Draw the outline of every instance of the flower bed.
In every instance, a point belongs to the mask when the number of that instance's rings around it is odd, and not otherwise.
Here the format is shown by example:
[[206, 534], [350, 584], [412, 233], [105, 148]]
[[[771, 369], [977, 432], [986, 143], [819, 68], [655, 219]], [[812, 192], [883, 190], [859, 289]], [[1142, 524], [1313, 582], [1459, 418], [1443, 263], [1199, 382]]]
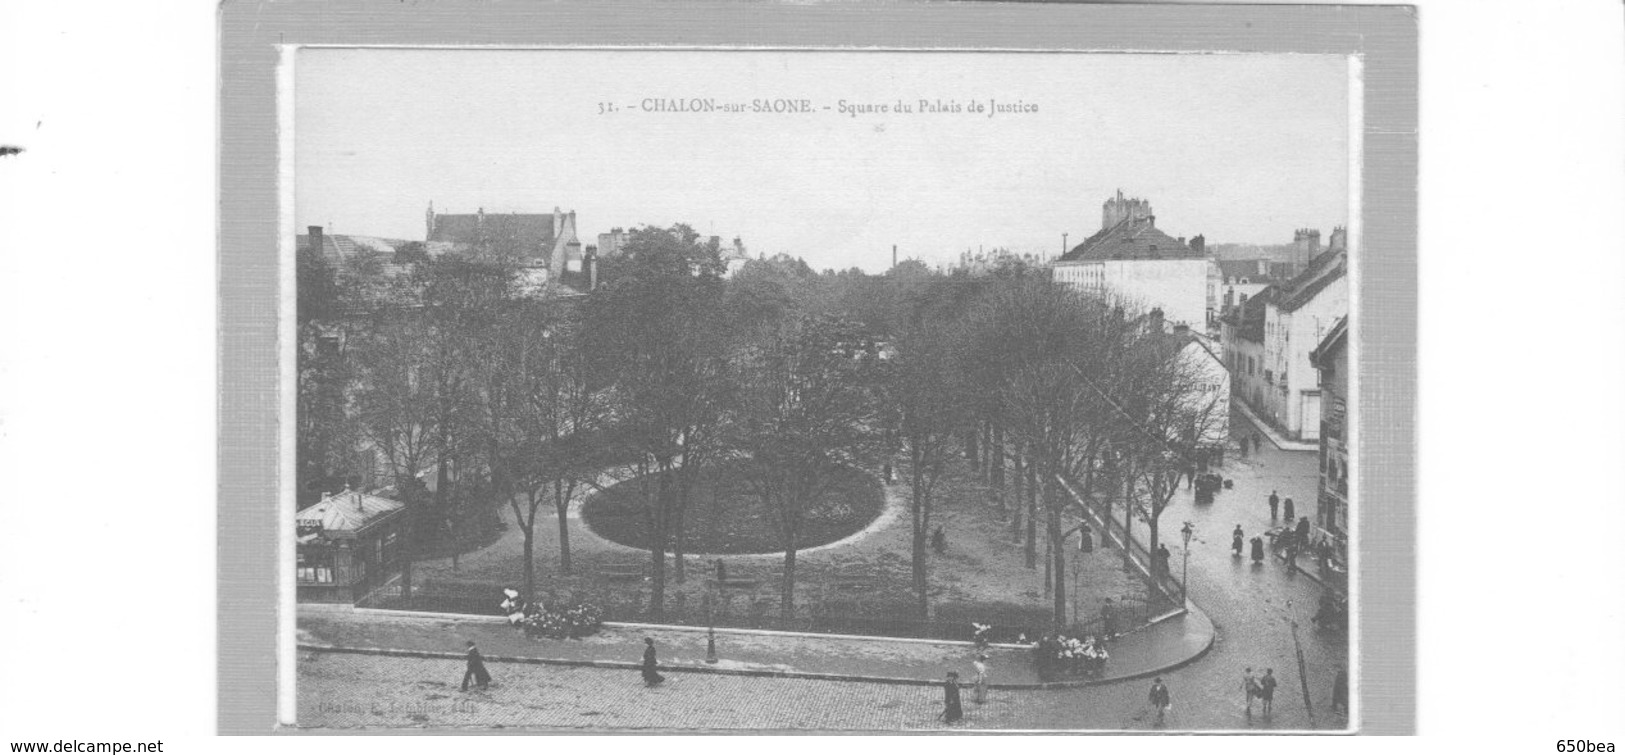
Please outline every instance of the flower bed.
[[603, 623], [603, 610], [597, 606], [587, 603], [579, 603], [564, 609], [549, 609], [539, 602], [527, 602], [520, 600], [518, 591], [511, 588], [504, 591], [507, 598], [501, 605], [508, 612], [510, 624], [523, 628], [527, 636], [557, 639], [577, 639], [593, 635], [600, 631]]
[[580, 604], [561, 610], [539, 610], [526, 615], [523, 624], [526, 634], [533, 637], [545, 637], [553, 639], [578, 639], [596, 634], [602, 627], [602, 611], [595, 606], [588, 604]]
[[1035, 663], [1041, 679], [1051, 679], [1082, 676], [1089, 677], [1101, 676], [1110, 657], [1103, 643], [1094, 637], [1078, 638], [1055, 634], [1043, 636], [1034, 646]]

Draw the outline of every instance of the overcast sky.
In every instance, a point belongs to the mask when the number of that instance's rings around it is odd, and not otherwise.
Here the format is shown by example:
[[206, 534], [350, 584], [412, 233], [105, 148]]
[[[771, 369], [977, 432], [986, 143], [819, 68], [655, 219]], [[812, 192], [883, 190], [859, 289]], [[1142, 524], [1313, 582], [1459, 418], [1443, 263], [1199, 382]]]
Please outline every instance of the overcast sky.
[[[967, 53], [304, 49], [296, 55], [294, 135], [296, 226], [330, 225], [332, 232], [422, 240], [426, 206], [455, 213], [576, 211], [584, 245], [612, 227], [688, 222], [705, 235], [741, 236], [751, 251], [802, 256], [816, 269], [858, 266], [877, 272], [889, 265], [892, 243], [902, 256], [942, 262], [978, 246], [1056, 253], [1064, 231], [1073, 245], [1100, 227], [1100, 205], [1117, 190], [1151, 200], [1159, 227], [1176, 236], [1205, 235], [1209, 242], [1286, 243], [1296, 227], [1330, 228], [1348, 222], [1348, 63], [1340, 56]], [[646, 113], [644, 101], [696, 98], [723, 104], [779, 99], [810, 100], [813, 113]], [[839, 102], [894, 105], [899, 99], [916, 107], [915, 113], [841, 115]], [[971, 102], [1037, 105], [1037, 113], [972, 113]], [[920, 99], [958, 102], [959, 113], [920, 113]]]

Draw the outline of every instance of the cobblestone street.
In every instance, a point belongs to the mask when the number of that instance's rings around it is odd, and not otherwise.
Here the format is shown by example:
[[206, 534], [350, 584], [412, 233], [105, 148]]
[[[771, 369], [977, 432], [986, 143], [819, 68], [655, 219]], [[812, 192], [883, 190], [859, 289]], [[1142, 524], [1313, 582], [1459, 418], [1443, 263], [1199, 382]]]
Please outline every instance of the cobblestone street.
[[488, 691], [458, 690], [463, 668], [461, 662], [342, 654], [301, 654], [298, 720], [306, 727], [517, 727], [551, 729], [775, 729], [881, 731], [968, 729], [1149, 729], [1141, 682], [1085, 690], [1017, 692], [993, 691], [987, 704], [976, 705], [965, 690], [965, 721], [950, 728], [938, 721], [943, 693], [937, 687], [699, 674], [668, 673], [666, 683], [652, 689], [644, 686], [637, 671], [490, 663], [495, 683]]

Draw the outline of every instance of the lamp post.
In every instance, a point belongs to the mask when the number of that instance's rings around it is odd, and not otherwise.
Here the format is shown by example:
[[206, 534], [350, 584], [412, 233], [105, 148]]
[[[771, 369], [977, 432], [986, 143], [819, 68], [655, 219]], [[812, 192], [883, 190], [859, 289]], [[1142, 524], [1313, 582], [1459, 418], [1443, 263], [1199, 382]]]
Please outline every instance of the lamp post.
[[1182, 604], [1188, 603], [1188, 574], [1189, 546], [1193, 535], [1194, 529], [1191, 522], [1186, 521], [1181, 530], [1181, 534], [1184, 546], [1184, 551], [1181, 586], [1182, 590]]
[[705, 595], [708, 630], [707, 635], [707, 652], [706, 663], [715, 665], [718, 661], [716, 648], [714, 610], [709, 590]]

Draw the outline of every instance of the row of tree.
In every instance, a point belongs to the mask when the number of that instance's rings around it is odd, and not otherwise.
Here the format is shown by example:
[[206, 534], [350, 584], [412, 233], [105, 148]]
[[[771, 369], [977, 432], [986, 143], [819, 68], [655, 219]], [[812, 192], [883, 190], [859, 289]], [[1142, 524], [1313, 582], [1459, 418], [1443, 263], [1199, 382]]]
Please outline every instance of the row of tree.
[[[579, 298], [524, 294], [518, 265], [496, 259], [424, 258], [394, 276], [332, 268], [316, 255], [300, 256], [300, 472], [308, 489], [359, 476], [354, 459], [381, 456], [398, 494], [431, 521], [470, 496], [510, 506], [524, 534], [526, 589], [534, 588], [534, 534], [539, 515], [551, 505], [559, 527], [561, 573], [571, 571], [565, 514], [570, 500], [612, 466], [635, 470], [650, 538], [652, 617], [662, 613], [669, 553], [677, 581], [685, 578], [685, 515], [701, 471], [723, 462], [747, 475], [750, 488], [774, 515], [786, 549], [781, 610], [793, 613], [797, 541], [807, 511], [841, 467], [902, 469], [911, 488], [912, 575], [919, 616], [929, 616], [927, 550], [937, 485], [956, 454], [972, 460], [989, 482], [1031, 569], [1037, 567], [1040, 539], [1057, 621], [1065, 616], [1065, 542], [1080, 511], [1051, 489], [1058, 476], [1075, 480], [1086, 500], [1124, 501], [1123, 516], [1149, 521], [1155, 549], [1158, 515], [1223, 421], [1222, 398], [1185, 355], [1185, 343], [1150, 325], [1129, 306], [1053, 285], [1042, 272], [1011, 264], [988, 276], [943, 275], [908, 262], [879, 277], [853, 271], [818, 273], [785, 256], [749, 262], [729, 280], [717, 246], [681, 226], [635, 229], [621, 256], [603, 261], [600, 289]], [[454, 491], [453, 468], [479, 483]]]

